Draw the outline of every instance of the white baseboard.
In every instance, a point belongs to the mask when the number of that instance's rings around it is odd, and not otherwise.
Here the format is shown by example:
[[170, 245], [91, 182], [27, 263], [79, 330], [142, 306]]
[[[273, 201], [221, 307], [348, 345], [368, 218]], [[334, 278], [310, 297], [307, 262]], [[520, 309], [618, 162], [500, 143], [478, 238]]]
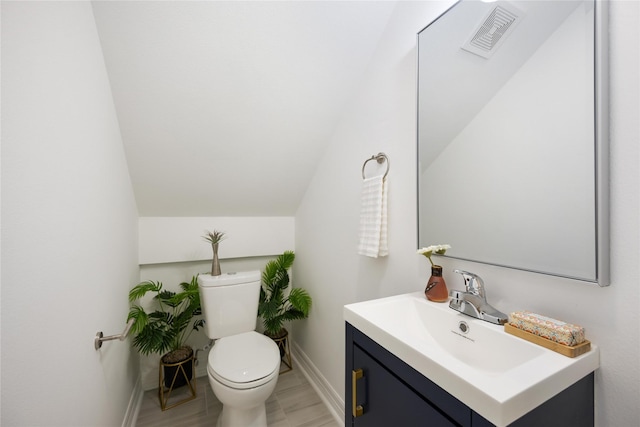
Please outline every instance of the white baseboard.
[[328, 408], [331, 413], [339, 425], [344, 425], [344, 400], [329, 383], [326, 379], [309, 358], [295, 342], [292, 342], [292, 355], [294, 360], [297, 364], [303, 374]]
[[138, 415], [143, 399], [144, 391], [142, 387], [142, 379], [140, 375], [139, 375], [134, 385], [128, 406], [123, 420], [122, 427], [135, 427], [136, 425]]

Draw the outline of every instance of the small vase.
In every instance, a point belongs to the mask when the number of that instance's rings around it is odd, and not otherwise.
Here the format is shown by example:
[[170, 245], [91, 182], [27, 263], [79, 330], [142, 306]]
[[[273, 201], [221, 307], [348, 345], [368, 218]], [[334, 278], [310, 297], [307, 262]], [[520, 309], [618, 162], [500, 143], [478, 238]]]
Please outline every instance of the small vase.
[[212, 243], [213, 252], [213, 256], [211, 272], [211, 276], [220, 276], [221, 274], [221, 270], [218, 255], [218, 243], [214, 243], [213, 245]]
[[437, 265], [433, 265], [431, 271], [432, 269], [432, 274], [429, 280], [425, 290], [425, 295], [428, 300], [436, 302], [448, 302], [448, 292], [444, 278], [442, 276], [442, 267]]

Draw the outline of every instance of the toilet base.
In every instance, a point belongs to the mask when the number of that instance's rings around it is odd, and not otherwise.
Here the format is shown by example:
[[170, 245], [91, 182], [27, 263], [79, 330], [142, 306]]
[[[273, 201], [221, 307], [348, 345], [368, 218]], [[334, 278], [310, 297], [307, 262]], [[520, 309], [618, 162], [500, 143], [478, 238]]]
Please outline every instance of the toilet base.
[[263, 404], [252, 408], [236, 408], [228, 406], [223, 406], [222, 412], [218, 418], [216, 427], [236, 427], [240, 426], [247, 427], [267, 427], [267, 422], [265, 405]]
[[216, 427], [267, 427], [267, 422], [265, 402], [273, 392], [277, 384], [279, 369], [279, 363], [276, 370], [267, 377], [265, 383], [256, 387], [247, 389], [235, 389], [222, 384], [216, 380], [208, 369], [209, 380], [213, 393], [223, 405], [222, 411], [217, 421]]

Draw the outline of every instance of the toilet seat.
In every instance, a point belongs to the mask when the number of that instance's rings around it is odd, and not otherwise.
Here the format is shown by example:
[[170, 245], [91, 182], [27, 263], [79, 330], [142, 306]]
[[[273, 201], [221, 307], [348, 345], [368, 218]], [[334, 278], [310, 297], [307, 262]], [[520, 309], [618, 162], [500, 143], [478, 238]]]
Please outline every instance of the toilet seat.
[[273, 340], [254, 331], [226, 337], [216, 341], [209, 355], [207, 369], [211, 376], [224, 385], [236, 389], [244, 389], [255, 388], [268, 382], [277, 376], [280, 363], [280, 355], [278, 347]]

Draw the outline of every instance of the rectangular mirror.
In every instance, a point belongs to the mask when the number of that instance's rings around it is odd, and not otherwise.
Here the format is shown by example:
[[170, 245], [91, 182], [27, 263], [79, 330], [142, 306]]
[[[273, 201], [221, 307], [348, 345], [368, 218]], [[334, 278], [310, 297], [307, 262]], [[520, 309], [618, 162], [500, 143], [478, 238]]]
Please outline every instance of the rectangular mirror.
[[607, 103], [606, 4], [600, 1], [495, 1], [461, 0], [418, 34], [418, 243], [420, 247], [446, 243], [452, 246], [446, 256], [580, 280], [605, 286], [609, 285], [608, 210], [608, 152]]

